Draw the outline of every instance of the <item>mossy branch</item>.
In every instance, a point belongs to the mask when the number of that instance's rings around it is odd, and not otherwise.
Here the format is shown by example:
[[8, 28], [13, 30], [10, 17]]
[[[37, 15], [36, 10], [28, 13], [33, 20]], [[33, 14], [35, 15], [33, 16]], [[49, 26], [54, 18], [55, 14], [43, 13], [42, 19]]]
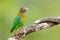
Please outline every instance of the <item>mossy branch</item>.
[[41, 30], [45, 28], [53, 27], [55, 25], [60, 24], [60, 17], [46, 17], [48, 18], [44, 18], [37, 20], [31, 24], [25, 27], [21, 30], [17, 30], [17, 32], [12, 36], [7, 39], [9, 40], [21, 40], [27, 35], [33, 32], [35, 32], [39, 30]]

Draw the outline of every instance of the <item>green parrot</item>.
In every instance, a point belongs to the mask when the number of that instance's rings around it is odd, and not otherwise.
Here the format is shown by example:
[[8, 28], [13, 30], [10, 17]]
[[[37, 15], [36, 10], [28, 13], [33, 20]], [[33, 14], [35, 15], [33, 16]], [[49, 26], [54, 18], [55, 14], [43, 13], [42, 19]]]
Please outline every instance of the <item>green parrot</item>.
[[10, 32], [14, 32], [13, 31], [18, 29], [19, 27], [23, 26], [26, 19], [25, 13], [28, 9], [29, 8], [25, 6], [20, 9], [18, 14], [14, 20], [13, 25], [13, 27]]

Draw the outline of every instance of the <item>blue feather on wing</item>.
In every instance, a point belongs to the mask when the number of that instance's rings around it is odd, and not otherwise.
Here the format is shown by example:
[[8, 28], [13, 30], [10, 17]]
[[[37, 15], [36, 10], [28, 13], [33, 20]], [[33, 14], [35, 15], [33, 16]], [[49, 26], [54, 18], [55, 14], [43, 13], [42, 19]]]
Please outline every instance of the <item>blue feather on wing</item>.
[[19, 25], [21, 17], [20, 19], [20, 16], [17, 16], [14, 21], [12, 30], [10, 31], [13, 32], [13, 30], [17, 27], [15, 26]]

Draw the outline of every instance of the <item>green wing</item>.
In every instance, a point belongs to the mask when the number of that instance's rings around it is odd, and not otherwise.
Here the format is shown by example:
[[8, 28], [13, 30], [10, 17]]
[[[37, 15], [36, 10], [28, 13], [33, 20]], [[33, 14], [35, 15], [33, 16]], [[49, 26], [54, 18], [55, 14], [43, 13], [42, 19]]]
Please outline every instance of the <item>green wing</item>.
[[13, 32], [14, 29], [18, 29], [18, 27], [22, 26], [24, 24], [21, 18], [19, 17], [21, 16], [17, 16], [14, 21], [13, 26], [13, 27], [10, 32]]

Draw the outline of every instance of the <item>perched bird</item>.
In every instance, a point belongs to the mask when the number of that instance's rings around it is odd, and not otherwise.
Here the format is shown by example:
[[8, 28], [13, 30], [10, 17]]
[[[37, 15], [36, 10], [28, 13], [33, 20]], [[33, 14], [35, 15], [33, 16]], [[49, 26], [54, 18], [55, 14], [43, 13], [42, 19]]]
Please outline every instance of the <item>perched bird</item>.
[[23, 26], [24, 23], [26, 19], [25, 13], [28, 9], [29, 8], [25, 6], [20, 9], [18, 14], [14, 20], [13, 25], [13, 27], [10, 32], [14, 32], [13, 31], [18, 29], [19, 27]]

